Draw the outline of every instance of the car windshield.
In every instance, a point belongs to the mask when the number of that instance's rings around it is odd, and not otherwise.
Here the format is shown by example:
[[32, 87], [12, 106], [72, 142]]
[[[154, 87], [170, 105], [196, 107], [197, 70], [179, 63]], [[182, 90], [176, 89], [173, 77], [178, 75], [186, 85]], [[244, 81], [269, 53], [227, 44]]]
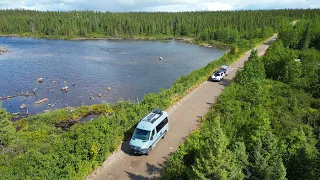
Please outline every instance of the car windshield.
[[134, 131], [133, 138], [134, 138], [142, 140], [149, 140], [150, 135], [150, 131], [144, 130], [137, 128], [136, 127], [135, 133]]
[[220, 73], [215, 73], [214, 76], [220, 76]]

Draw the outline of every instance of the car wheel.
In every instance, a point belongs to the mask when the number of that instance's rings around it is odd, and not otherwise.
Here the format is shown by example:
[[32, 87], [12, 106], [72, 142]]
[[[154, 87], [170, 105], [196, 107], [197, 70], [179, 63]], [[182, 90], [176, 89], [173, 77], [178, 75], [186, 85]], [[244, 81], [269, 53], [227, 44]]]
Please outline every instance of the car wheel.
[[162, 135], [162, 139], [164, 139], [167, 133], [167, 131], [165, 131], [163, 137]]

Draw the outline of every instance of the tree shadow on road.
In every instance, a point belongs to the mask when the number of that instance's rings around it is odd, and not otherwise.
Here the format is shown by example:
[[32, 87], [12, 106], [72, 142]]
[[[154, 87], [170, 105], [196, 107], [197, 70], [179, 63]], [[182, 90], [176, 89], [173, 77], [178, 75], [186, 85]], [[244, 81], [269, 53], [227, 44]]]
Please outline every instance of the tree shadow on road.
[[148, 174], [149, 175], [159, 174], [161, 173], [162, 165], [163, 164], [158, 163], [158, 165], [154, 165], [147, 163], [146, 164], [146, 171]]
[[129, 147], [129, 141], [124, 141], [126, 142], [122, 142], [121, 147], [121, 152], [122, 150], [125, 154], [132, 155], [131, 151]]
[[128, 175], [129, 178], [135, 180], [147, 180], [152, 179], [141, 175], [139, 175], [126, 171], [125, 171]]
[[148, 177], [142, 175], [138, 175], [131, 172], [126, 171], [126, 174], [127, 172], [129, 178], [131, 179], [138, 180], [155, 180], [159, 178], [161, 172], [162, 166], [162, 164], [154, 165], [147, 163], [146, 164], [146, 172], [148, 175]]
[[276, 39], [273, 39], [271, 40], [262, 44], [266, 45], [271, 45], [274, 41], [275, 43]]

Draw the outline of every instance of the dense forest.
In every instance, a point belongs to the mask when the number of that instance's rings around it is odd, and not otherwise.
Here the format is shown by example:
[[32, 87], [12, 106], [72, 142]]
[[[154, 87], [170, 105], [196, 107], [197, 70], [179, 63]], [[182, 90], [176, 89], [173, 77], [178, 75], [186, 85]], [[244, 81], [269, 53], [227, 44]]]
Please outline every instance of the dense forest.
[[164, 37], [168, 38], [179, 37], [190, 37], [205, 41], [213, 40], [230, 44], [238, 41], [243, 38], [247, 40], [258, 38], [265, 38], [274, 32], [277, 32], [282, 26], [288, 22], [288, 19], [294, 20], [299, 19], [303, 16], [307, 18], [319, 15], [319, 9], [311, 9], [309, 10], [279, 10], [241, 11], [199, 12], [165, 13], [155, 12], [119, 13], [82, 11], [64, 12], [46, 12], [22, 10], [0, 10], [0, 34], [6, 35], [11, 34], [24, 35], [33, 37], [64, 38], [87, 37], [133, 38], [136, 37], [141, 38], [146, 36], [159, 38]]
[[[190, 37], [202, 41], [217, 41], [233, 45], [231, 51], [218, 60], [211, 62], [206, 66], [176, 80], [169, 89], [161, 89], [159, 93], [146, 95], [142, 101], [136, 104], [126, 101], [120, 101], [114, 105], [102, 104], [64, 109], [28, 117], [13, 123], [13, 116], [0, 107], [0, 179], [82, 179], [105, 160], [108, 155], [118, 148], [120, 143], [132, 135], [133, 129], [139, 120], [155, 108], [165, 109], [174, 104], [191, 90], [206, 80], [220, 65], [232, 63], [247, 50], [273, 33], [278, 31], [281, 40], [273, 45], [263, 59], [257, 58], [254, 53], [236, 80], [228, 87], [204, 122], [200, 130], [194, 133], [178, 151], [172, 155], [162, 175], [164, 179], [178, 178], [183, 179], [217, 178], [222, 179], [271, 179], [296, 177], [302, 179], [316, 178], [318, 174], [319, 130], [319, 79], [319, 46], [319, 10], [307, 10], [247, 11], [223, 12], [153, 13], [51, 12], [43, 12], [20, 10], [0, 10], [0, 35], [17, 34], [22, 36], [55, 38], [94, 37], [182, 37]], [[98, 114], [98, 118], [87, 123], [72, 123], [90, 114]], [[295, 42], [288, 38], [288, 33], [295, 34]], [[296, 26], [291, 25], [290, 21], [300, 19]]]
[[271, 45], [264, 57], [258, 59], [257, 52], [253, 51], [250, 58], [245, 64], [244, 70], [239, 73], [234, 81], [221, 95], [209, 114], [203, 120], [203, 124], [200, 129], [191, 135], [170, 158], [162, 173], [162, 179], [302, 179], [319, 179], [320, 175], [320, 90], [320, 54], [319, 50], [320, 32], [320, 16], [309, 19], [303, 19], [294, 26], [288, 26], [279, 31], [280, 39]]

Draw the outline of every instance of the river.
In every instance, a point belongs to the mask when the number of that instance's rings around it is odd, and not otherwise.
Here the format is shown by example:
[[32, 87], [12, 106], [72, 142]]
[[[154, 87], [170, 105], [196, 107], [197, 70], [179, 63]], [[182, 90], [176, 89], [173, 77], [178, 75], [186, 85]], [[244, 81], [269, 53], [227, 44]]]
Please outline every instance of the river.
[[[130, 40], [86, 40], [78, 41], [56, 40], [9, 37], [8, 37], [0, 37], [0, 46], [5, 44], [11, 52], [0, 55], [0, 97], [13, 96], [17, 94], [24, 94], [27, 90], [30, 94], [28, 97], [24, 96], [19, 96], [1, 101], [2, 107], [11, 113], [19, 112], [24, 113], [27, 108], [30, 115], [48, 110], [52, 110], [69, 106], [76, 107], [76, 106], [96, 104], [101, 102], [114, 103], [121, 99], [134, 101], [141, 100], [145, 94], [158, 92], [160, 88], [168, 89], [178, 77], [189, 74], [193, 70], [198, 69], [206, 65], [210, 62], [222, 56], [227, 49], [218, 49], [198, 46], [175, 41], [152, 41]], [[38, 105], [34, 102], [48, 97], [48, 101]], [[69, 89], [68, 93], [61, 91], [61, 88], [67, 86]], [[39, 77], [44, 78], [42, 83], [36, 82]], [[19, 109], [22, 104], [26, 104], [26, 109]], [[160, 56], [164, 60], [159, 60]], [[35, 94], [32, 92], [36, 88]]]

